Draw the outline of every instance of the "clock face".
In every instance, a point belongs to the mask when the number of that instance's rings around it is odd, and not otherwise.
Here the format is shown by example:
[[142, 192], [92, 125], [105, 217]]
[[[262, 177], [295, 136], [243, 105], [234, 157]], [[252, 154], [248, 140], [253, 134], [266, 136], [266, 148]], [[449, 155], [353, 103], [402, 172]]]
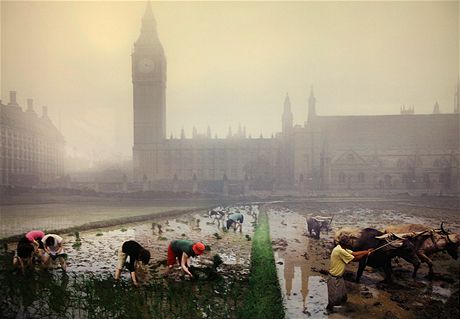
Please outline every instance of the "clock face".
[[154, 63], [151, 59], [145, 58], [144, 58], [139, 62], [138, 67], [140, 72], [145, 73], [153, 72], [155, 64]]

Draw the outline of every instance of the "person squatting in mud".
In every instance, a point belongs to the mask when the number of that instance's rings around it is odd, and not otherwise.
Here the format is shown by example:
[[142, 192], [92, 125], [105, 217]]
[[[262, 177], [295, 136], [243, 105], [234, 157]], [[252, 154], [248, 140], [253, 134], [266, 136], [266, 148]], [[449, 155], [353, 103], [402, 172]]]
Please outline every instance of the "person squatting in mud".
[[140, 263], [146, 265], [149, 261], [151, 256], [150, 251], [144, 248], [137, 242], [133, 240], [129, 240], [124, 242], [118, 251], [118, 262], [115, 273], [115, 280], [118, 280], [120, 278], [121, 272], [124, 266], [129, 270], [132, 281], [135, 287], [139, 287], [139, 285], [136, 274], [136, 269], [140, 267]]
[[44, 248], [43, 244], [41, 240], [45, 235], [43, 231], [33, 230], [25, 234], [25, 236], [20, 239], [18, 243], [15, 255], [13, 258], [13, 265], [20, 268], [22, 273], [25, 273], [25, 265], [32, 266], [33, 262], [34, 253], [40, 256], [39, 249], [43, 250]]
[[205, 250], [205, 245], [201, 242], [194, 242], [190, 240], [175, 240], [170, 243], [168, 247], [167, 261], [169, 272], [178, 261], [183, 271], [191, 277], [194, 277], [189, 270], [190, 257], [194, 257], [202, 254]]
[[340, 239], [336, 247], [331, 251], [330, 262], [329, 277], [327, 281], [328, 295], [328, 304], [326, 309], [330, 311], [334, 311], [334, 306], [338, 306], [347, 301], [347, 293], [345, 283], [343, 276], [346, 265], [352, 261], [356, 262], [368, 256], [374, 249], [370, 249], [362, 251], [352, 251], [351, 247], [346, 239]]
[[242, 224], [244, 220], [244, 216], [239, 212], [237, 212], [229, 215], [226, 224], [227, 229], [229, 229], [233, 226], [234, 231], [236, 231], [238, 227], [239, 229], [239, 231], [242, 232]]
[[44, 247], [44, 251], [42, 255], [42, 260], [44, 265], [48, 265], [52, 262], [58, 260], [63, 271], [66, 271], [67, 267], [66, 259], [67, 257], [62, 246], [63, 238], [58, 235], [54, 234], [48, 234], [41, 239]]

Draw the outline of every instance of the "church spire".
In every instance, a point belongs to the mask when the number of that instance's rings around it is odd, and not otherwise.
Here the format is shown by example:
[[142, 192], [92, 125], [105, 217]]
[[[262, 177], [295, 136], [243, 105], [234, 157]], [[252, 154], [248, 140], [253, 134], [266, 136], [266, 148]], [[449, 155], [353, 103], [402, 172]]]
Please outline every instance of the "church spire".
[[291, 106], [290, 99], [288, 93], [286, 93], [286, 95], [284, 103], [284, 112], [288, 111], [289, 113], [291, 110]]
[[313, 90], [313, 86], [311, 86], [310, 95], [308, 101], [308, 115], [307, 124], [311, 124], [316, 117], [316, 98], [315, 98]]
[[284, 108], [282, 116], [282, 132], [284, 135], [288, 135], [292, 130], [293, 126], [293, 115], [291, 109], [291, 105], [288, 93], [286, 93], [286, 96], [284, 102]]

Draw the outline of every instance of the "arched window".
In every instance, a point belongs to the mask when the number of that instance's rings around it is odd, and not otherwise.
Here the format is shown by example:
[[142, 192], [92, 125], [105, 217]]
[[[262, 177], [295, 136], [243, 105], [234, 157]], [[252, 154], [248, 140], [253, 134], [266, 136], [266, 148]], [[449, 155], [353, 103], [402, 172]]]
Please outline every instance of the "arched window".
[[360, 183], [364, 183], [365, 181], [365, 174], [362, 172], [361, 171], [358, 175], [358, 182]]
[[340, 183], [345, 183], [346, 177], [346, 175], [342, 172], [340, 172], [338, 176], [339, 182]]

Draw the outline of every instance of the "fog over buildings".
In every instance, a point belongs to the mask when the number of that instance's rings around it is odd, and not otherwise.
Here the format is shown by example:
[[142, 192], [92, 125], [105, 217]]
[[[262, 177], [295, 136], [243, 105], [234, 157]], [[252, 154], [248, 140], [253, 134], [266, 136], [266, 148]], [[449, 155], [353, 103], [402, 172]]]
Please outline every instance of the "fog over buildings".
[[[415, 107], [415, 114], [432, 113], [434, 105], [438, 101], [441, 113], [453, 112], [459, 69], [459, 2], [446, 2], [182, 2], [153, 2], [152, 6], [168, 66], [166, 96], [166, 135], [179, 137], [182, 127], [189, 138], [194, 126], [199, 133], [206, 134], [209, 125], [213, 136], [226, 137], [230, 125], [235, 133], [241, 123], [248, 135], [268, 137], [281, 130], [281, 117], [285, 95], [289, 93], [294, 122], [303, 126], [306, 120], [310, 87], [314, 87], [317, 115], [367, 115], [398, 114], [402, 106]], [[51, 119], [65, 137], [67, 154], [98, 160], [131, 159], [133, 143], [133, 90], [131, 72], [131, 55], [134, 41], [138, 38], [146, 2], [125, 1], [121, 2], [41, 2], [5, 1], [1, 4], [1, 97], [5, 105], [10, 91], [17, 91], [17, 101], [25, 109], [27, 98], [33, 98], [37, 109], [46, 104]]]

